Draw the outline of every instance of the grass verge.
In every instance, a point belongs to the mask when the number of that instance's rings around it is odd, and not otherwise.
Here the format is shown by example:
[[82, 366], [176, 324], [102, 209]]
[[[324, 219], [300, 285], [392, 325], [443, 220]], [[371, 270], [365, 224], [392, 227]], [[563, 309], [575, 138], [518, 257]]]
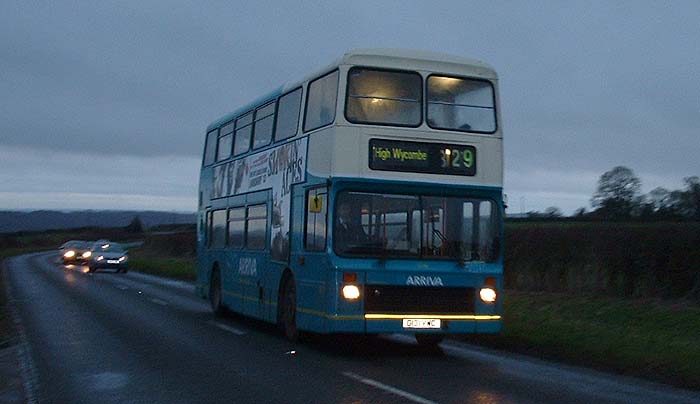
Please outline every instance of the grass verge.
[[686, 388], [700, 389], [700, 308], [691, 304], [662, 302], [657, 300], [629, 300], [595, 297], [582, 297], [563, 294], [509, 292], [504, 299], [504, 331], [498, 336], [469, 336], [466, 341], [496, 348], [615, 372], [627, 375], [641, 377]]
[[141, 272], [183, 280], [190, 281], [194, 281], [196, 278], [195, 260], [193, 258], [177, 257], [162, 257], [154, 256], [139, 248], [129, 249], [129, 268]]

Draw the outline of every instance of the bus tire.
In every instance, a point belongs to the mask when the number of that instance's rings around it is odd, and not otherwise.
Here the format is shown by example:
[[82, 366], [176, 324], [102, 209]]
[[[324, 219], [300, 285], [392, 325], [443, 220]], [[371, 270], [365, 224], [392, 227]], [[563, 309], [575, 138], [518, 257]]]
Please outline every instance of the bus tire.
[[299, 332], [297, 328], [296, 317], [296, 288], [293, 276], [289, 276], [284, 283], [283, 290], [281, 296], [280, 321], [280, 327], [286, 338], [293, 342], [297, 341], [299, 336]]
[[223, 305], [222, 298], [221, 276], [218, 267], [215, 267], [212, 271], [211, 279], [210, 280], [209, 299], [212, 310], [217, 317], [219, 317], [225, 314], [225, 310]]
[[415, 334], [415, 338], [418, 344], [421, 346], [429, 348], [436, 348], [444, 340], [445, 336], [441, 334]]

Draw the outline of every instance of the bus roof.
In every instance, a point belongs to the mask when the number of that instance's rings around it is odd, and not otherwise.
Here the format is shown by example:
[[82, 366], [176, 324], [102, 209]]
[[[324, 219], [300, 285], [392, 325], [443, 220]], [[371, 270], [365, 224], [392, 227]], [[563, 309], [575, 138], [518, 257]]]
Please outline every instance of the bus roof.
[[481, 74], [493, 79], [497, 78], [495, 71], [491, 66], [481, 61], [437, 52], [401, 49], [357, 49], [346, 53], [340, 60], [340, 64], [349, 64], [353, 65], [360, 64], [367, 64], [371, 65], [376, 64], [383, 65], [398, 62], [402, 63], [406, 69], [411, 69], [414, 64], [421, 65], [425, 65], [430, 64], [432, 69], [438, 69], [445, 67], [452, 69], [458, 67], [467, 68], [471, 70], [479, 70]]
[[430, 70], [461, 73], [467, 76], [474, 75], [493, 80], [497, 79], [497, 75], [493, 67], [479, 60], [460, 57], [436, 52], [401, 49], [387, 49], [378, 48], [374, 49], [356, 49], [348, 52], [333, 63], [306, 76], [303, 80], [290, 82], [263, 96], [231, 112], [209, 124], [206, 132], [217, 128], [240, 115], [276, 98], [285, 92], [293, 89], [308, 81], [341, 65], [351, 65], [382, 66], [400, 69]]

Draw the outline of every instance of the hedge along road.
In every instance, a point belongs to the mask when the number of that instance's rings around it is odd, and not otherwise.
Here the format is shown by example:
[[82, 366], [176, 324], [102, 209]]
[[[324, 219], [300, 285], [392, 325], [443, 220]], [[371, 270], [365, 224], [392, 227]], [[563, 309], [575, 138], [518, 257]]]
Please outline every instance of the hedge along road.
[[424, 350], [413, 343], [411, 338], [400, 336], [355, 340], [316, 337], [307, 342], [292, 344], [279, 335], [273, 326], [237, 317], [218, 319], [211, 314], [208, 305], [195, 297], [190, 284], [134, 273], [124, 275], [109, 272], [87, 273], [84, 267], [58, 265], [55, 252], [15, 257], [8, 262], [6, 275], [15, 308], [23, 331], [27, 355], [22, 358], [27, 387], [37, 402], [256, 402], [372, 402], [515, 402], [519, 403], [564, 402], [699, 402], [700, 394], [631, 379], [500, 354], [454, 342], [443, 343], [440, 351]]

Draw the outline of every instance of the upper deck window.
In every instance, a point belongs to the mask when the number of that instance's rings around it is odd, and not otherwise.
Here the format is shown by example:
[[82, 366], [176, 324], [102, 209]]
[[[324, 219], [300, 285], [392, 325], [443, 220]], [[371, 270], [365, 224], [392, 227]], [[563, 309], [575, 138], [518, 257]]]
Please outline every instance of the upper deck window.
[[250, 147], [250, 143], [252, 131], [253, 114], [252, 112], [244, 115], [240, 117], [236, 120], [236, 125], [234, 147], [234, 155], [239, 155], [248, 151]]
[[422, 79], [420, 75], [414, 72], [392, 71], [354, 67], [348, 73], [348, 87], [345, 113], [348, 121], [355, 123], [365, 123], [415, 127], [421, 124], [422, 84]]
[[213, 163], [216, 157], [217, 141], [218, 129], [215, 129], [207, 134], [206, 141], [204, 159], [204, 166], [209, 165]]
[[233, 134], [233, 121], [227, 125], [221, 128], [218, 142], [219, 142], [217, 150], [217, 161], [221, 161], [226, 159], [230, 157], [232, 148]]
[[254, 138], [253, 143], [253, 150], [269, 144], [272, 138], [276, 103], [271, 103], [264, 106], [257, 108], [255, 112], [255, 121], [253, 134]]
[[430, 75], [427, 82], [427, 123], [431, 128], [484, 133], [493, 133], [496, 129], [496, 116], [494, 102], [494, 90], [492, 84], [486, 80], [468, 79], [434, 75]]
[[336, 70], [309, 83], [307, 98], [304, 125], [304, 132], [309, 131], [331, 124], [335, 119], [335, 114], [337, 99], [338, 82], [339, 72]]
[[275, 140], [280, 140], [292, 137], [297, 134], [301, 103], [302, 89], [299, 88], [281, 97], [278, 102], [278, 107], [275, 134]]

